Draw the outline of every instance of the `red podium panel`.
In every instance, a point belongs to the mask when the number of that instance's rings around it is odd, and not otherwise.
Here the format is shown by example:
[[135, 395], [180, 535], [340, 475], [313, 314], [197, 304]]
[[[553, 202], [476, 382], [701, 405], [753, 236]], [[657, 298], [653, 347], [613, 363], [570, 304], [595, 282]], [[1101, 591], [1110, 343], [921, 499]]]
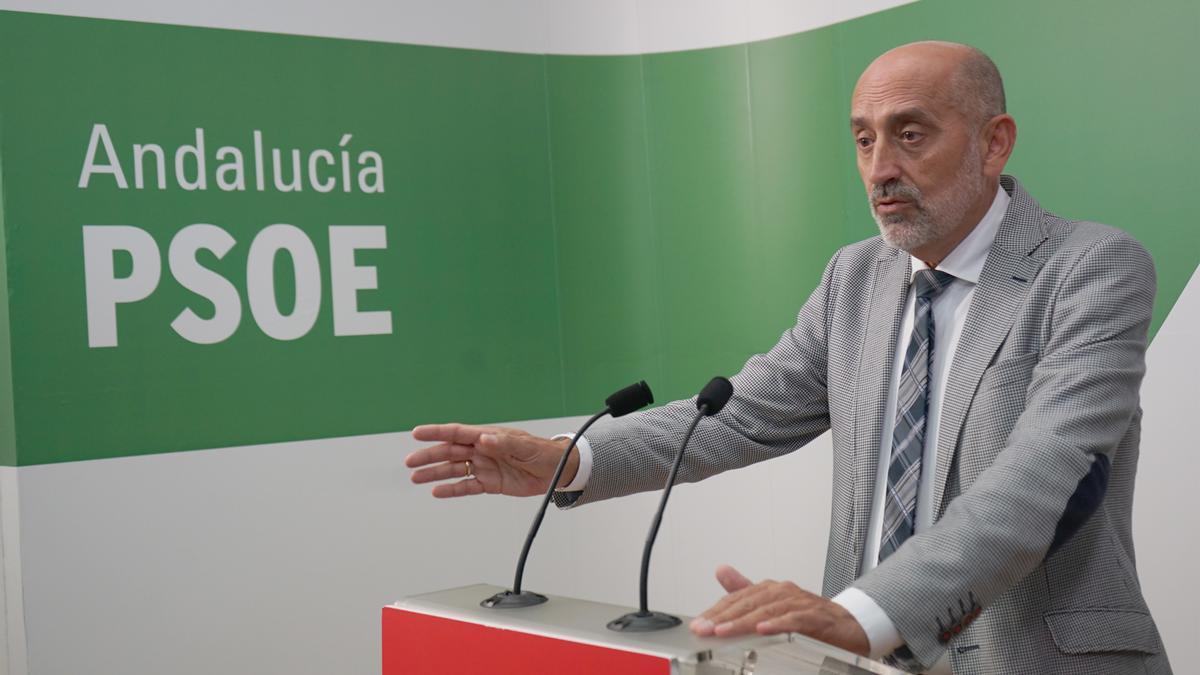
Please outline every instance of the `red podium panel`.
[[529, 675], [533, 673], [573, 673], [579, 675], [671, 675], [671, 663], [668, 658], [578, 642], [440, 617], [393, 607], [383, 609], [383, 675], [473, 675], [484, 673], [495, 675]]
[[494, 609], [481, 607], [479, 602], [504, 589], [481, 584], [414, 596], [382, 610], [382, 675], [537, 675], [543, 673], [569, 673], [581, 675], [673, 675], [681, 663], [694, 663], [722, 641], [698, 638], [683, 626], [653, 633], [624, 633], [607, 630], [606, 624], [630, 610], [624, 607], [550, 595], [547, 603], [520, 609]]

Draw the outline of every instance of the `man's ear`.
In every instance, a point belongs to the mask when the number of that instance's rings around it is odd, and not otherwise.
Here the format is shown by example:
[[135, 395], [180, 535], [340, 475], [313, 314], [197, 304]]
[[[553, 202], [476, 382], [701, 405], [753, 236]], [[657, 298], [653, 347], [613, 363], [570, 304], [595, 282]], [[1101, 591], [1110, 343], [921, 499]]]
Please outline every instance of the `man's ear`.
[[1005, 166], [1015, 147], [1017, 132], [1015, 121], [1009, 114], [1001, 114], [992, 118], [985, 124], [981, 134], [980, 141], [983, 145], [982, 161], [983, 165], [983, 174], [990, 178], [998, 178], [1003, 171]]

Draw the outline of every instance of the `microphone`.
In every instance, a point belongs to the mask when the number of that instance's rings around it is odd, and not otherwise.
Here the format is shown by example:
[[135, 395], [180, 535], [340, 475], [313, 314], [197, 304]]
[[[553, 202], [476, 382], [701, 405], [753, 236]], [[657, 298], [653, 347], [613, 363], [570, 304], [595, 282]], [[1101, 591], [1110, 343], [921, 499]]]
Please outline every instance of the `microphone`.
[[610, 414], [615, 418], [634, 412], [654, 402], [652, 392], [645, 381], [640, 381], [615, 392], [605, 399], [605, 408], [595, 414], [582, 425], [562, 455], [525, 540], [517, 565], [513, 588], [494, 595], [481, 601], [480, 605], [485, 608], [504, 609], [528, 607], [544, 603], [548, 599], [544, 595], [521, 590], [525, 564], [534, 539], [538, 533], [549, 503], [557, 487], [571, 452], [577, 441], [591, 425], [604, 415]]
[[661, 612], [648, 611], [648, 580], [650, 557], [670, 494], [687, 445], [701, 417], [718, 414], [734, 393], [731, 382], [726, 378], [719, 376], [712, 379], [698, 394], [696, 405], [698, 410], [682, 441], [669, 473], [661, 500], [646, 540], [641, 566], [640, 583], [640, 606], [639, 611], [626, 614], [608, 623], [607, 627], [611, 630], [623, 632], [648, 632], [671, 628], [681, 623], [680, 618]]

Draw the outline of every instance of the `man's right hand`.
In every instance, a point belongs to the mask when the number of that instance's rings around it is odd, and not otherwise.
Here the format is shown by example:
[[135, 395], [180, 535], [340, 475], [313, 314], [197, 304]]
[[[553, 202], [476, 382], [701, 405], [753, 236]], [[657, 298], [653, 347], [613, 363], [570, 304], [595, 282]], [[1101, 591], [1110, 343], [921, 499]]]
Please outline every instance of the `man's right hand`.
[[[523, 431], [511, 428], [455, 424], [420, 425], [411, 432], [415, 440], [438, 443], [418, 450], [405, 459], [406, 466], [413, 469], [411, 480], [418, 484], [445, 481], [433, 487], [432, 495], [439, 498], [458, 497], [488, 493], [516, 496], [531, 496], [545, 493], [563, 452], [570, 443], [568, 439], [553, 440], [537, 437]], [[559, 485], [568, 485], [578, 469], [578, 450], [571, 454]]]

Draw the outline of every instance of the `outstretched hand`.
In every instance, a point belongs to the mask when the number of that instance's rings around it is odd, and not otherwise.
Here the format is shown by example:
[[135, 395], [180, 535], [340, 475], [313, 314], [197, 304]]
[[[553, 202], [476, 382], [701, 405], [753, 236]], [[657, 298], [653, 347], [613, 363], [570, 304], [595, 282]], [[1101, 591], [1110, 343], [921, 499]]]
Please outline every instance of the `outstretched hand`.
[[[406, 458], [405, 465], [413, 469], [411, 480], [418, 484], [448, 480], [433, 487], [432, 495], [441, 498], [467, 496], [487, 493], [517, 496], [530, 496], [544, 493], [569, 440], [548, 440], [512, 428], [455, 424], [417, 426], [412, 433], [415, 440], [438, 443], [416, 451]], [[578, 467], [578, 454], [573, 451], [560, 484], [569, 484]]]
[[726, 637], [754, 633], [763, 635], [790, 632], [803, 634], [861, 655], [867, 655], [870, 648], [868, 638], [857, 620], [843, 607], [821, 596], [809, 592], [788, 581], [779, 582], [770, 580], [754, 583], [731, 566], [720, 566], [716, 572], [717, 579], [728, 594], [690, 623], [690, 629], [698, 635]]

